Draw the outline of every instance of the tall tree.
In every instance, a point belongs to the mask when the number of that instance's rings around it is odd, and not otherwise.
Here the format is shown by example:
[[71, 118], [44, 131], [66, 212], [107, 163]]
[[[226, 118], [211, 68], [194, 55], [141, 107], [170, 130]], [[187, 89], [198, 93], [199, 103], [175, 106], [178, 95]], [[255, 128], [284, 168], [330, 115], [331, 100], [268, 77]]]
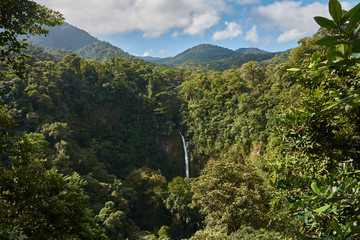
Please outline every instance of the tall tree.
[[24, 77], [23, 72], [25, 69], [25, 65], [22, 61], [26, 56], [20, 51], [28, 46], [27, 45], [24, 40], [20, 40], [17, 38], [21, 35], [29, 35], [46, 34], [50, 31], [44, 28], [43, 25], [52, 26], [60, 25], [62, 23], [63, 19], [62, 15], [58, 12], [49, 9], [44, 6], [40, 5], [33, 1], [25, 0], [7, 0], [0, 2], [0, 29], [3, 29], [0, 33], [0, 64], [6, 67], [9, 67], [13, 69], [17, 75]]
[[201, 213], [205, 215], [205, 219], [206, 229], [216, 229], [220, 232], [227, 234], [234, 232], [244, 225], [250, 226], [256, 228], [262, 228], [266, 222], [265, 215], [268, 210], [267, 205], [267, 198], [263, 186], [263, 180], [258, 176], [254, 167], [250, 165], [239, 164], [227, 161], [216, 160], [209, 160], [200, 177], [192, 183], [192, 190], [194, 194], [192, 198], [192, 207], [199, 207]]
[[0, 238], [5, 239], [21, 239], [25, 238], [34, 239], [54, 239], [65, 238], [102, 239], [101, 232], [92, 227], [92, 214], [88, 206], [88, 198], [83, 192], [81, 187], [84, 183], [76, 174], [66, 177], [58, 173], [54, 170], [47, 170], [44, 165], [44, 151], [46, 142], [43, 135], [36, 133], [23, 134], [23, 137], [13, 137], [8, 134], [8, 128], [16, 124], [12, 121], [12, 114], [6, 107], [2, 107], [0, 113], [0, 127], [1, 131], [0, 140], [1, 148], [0, 155], [1, 159], [0, 172]]

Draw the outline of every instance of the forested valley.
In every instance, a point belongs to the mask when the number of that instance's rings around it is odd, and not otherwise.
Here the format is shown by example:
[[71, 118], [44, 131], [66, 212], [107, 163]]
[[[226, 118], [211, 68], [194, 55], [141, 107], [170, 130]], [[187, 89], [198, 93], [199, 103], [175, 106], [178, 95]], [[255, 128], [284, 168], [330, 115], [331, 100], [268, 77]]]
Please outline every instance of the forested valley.
[[[332, 18], [314, 17], [320, 28], [312, 37], [300, 39], [298, 47], [289, 51], [287, 61], [278, 61], [278, 57], [267, 61], [266, 65], [253, 61], [221, 71], [208, 70], [192, 62], [172, 67], [143, 61], [139, 59], [114, 57], [107, 61], [90, 60], [64, 50], [49, 52], [17, 40], [19, 34], [47, 34], [42, 24], [53, 26], [62, 24], [62, 15], [30, 1], [14, 6], [15, 0], [0, 4], [1, 42], [0, 75], [0, 239], [109, 239], [113, 240], [138, 239], [167, 240], [190, 239], [360, 239], [360, 107], [359, 103], [360, 55], [360, 4], [345, 12], [337, 0], [329, 0], [329, 11]], [[190, 178], [185, 177], [184, 151], [181, 134], [185, 137], [190, 160]], [[14, 22], [14, 17], [26, 13]]]

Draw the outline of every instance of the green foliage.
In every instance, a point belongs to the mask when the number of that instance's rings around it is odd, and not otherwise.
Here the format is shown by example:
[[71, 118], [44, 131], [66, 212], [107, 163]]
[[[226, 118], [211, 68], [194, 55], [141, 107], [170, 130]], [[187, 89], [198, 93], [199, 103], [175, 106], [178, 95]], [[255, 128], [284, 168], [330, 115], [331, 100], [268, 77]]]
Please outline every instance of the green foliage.
[[189, 207], [192, 199], [193, 193], [191, 190], [191, 185], [192, 179], [179, 177], [175, 177], [168, 185], [168, 193], [169, 195], [165, 201], [166, 206], [179, 222], [180, 220], [189, 224], [193, 220], [192, 218], [196, 217], [196, 209], [195, 211]]
[[101, 41], [97, 41], [84, 47], [77, 50], [76, 53], [81, 56], [87, 59], [92, 59], [97, 61], [104, 62], [110, 61], [110, 59], [116, 57], [120, 57], [125, 59], [129, 59], [134, 58], [119, 48], [113, 46], [109, 43]]
[[240, 67], [246, 63], [253, 61], [261, 62], [267, 60], [269, 60], [276, 56], [276, 53], [244, 53], [246, 54], [237, 55], [226, 58], [225, 58], [218, 60], [214, 60], [206, 64], [206, 67], [211, 70], [218, 71], [223, 71], [229, 69], [234, 66], [239, 67]]
[[155, 171], [151, 169], [146, 167], [142, 167], [131, 172], [127, 177], [123, 186], [132, 188], [136, 193], [136, 198], [131, 205], [130, 209], [131, 215], [130, 215], [137, 225], [146, 230], [152, 230], [157, 227], [158, 228], [167, 223], [169, 216], [166, 210], [163, 202], [167, 197], [167, 184], [166, 180], [162, 175], [160, 171]]
[[236, 161], [245, 161], [249, 155], [252, 155], [252, 160], [257, 161], [267, 142], [271, 127], [274, 123], [273, 119], [283, 106], [295, 101], [299, 93], [299, 88], [293, 84], [294, 78], [285, 71], [293, 64], [289, 63], [276, 66], [261, 67], [258, 63], [248, 62], [241, 68], [234, 68], [221, 73], [211, 71], [207, 73], [196, 71], [188, 75], [182, 85], [179, 93], [186, 103], [183, 107], [183, 124], [187, 127], [186, 136], [192, 159], [192, 170], [195, 174], [206, 162], [210, 158], [229, 158]]
[[169, 227], [167, 226], [162, 226], [159, 231], [158, 233], [159, 237], [158, 240], [171, 240], [171, 236], [170, 238], [168, 231], [169, 233]]
[[[81, 187], [84, 183], [76, 173], [71, 176], [64, 176], [58, 173], [54, 170], [46, 170], [42, 159], [45, 141], [43, 135], [33, 133], [31, 134], [25, 134], [21, 137], [16, 138], [9, 135], [2, 135], [1, 142], [3, 148], [1, 152], [2, 159], [7, 165], [0, 167], [0, 214], [1, 218], [0, 223], [0, 235], [9, 237], [16, 235], [18, 240], [23, 238], [36, 239], [45, 238], [49, 239], [64, 238], [75, 238], [102, 239], [101, 233], [93, 228], [92, 223], [92, 215], [88, 206], [87, 197], [83, 192]], [[1, 122], [2, 131], [7, 133], [11, 118], [7, 118]]]
[[129, 236], [129, 232], [128, 230], [130, 226], [132, 223], [128, 220], [125, 212], [116, 209], [115, 203], [111, 201], [109, 201], [105, 203], [105, 207], [100, 211], [98, 217], [97, 215], [96, 220], [100, 222], [103, 226], [105, 228], [106, 234], [110, 239], [125, 239], [126, 236]]
[[236, 232], [230, 235], [223, 239], [235, 240], [239, 240], [241, 239], [246, 240], [244, 239], [253, 240], [276, 240], [285, 239], [284, 236], [274, 232], [268, 231], [262, 229], [258, 230], [254, 230], [253, 228], [249, 227], [243, 227]]
[[243, 225], [251, 226], [255, 228], [259, 228], [266, 225], [266, 214], [268, 210], [267, 203], [268, 202], [266, 194], [263, 188], [263, 182], [253, 167], [249, 165], [237, 164], [233, 162], [223, 161], [218, 161], [210, 160], [202, 172], [200, 176], [196, 181], [192, 183], [192, 191], [194, 192], [192, 206], [200, 208], [200, 213], [204, 214], [206, 227], [211, 228], [223, 228], [226, 233], [231, 233], [237, 230]]
[[[170, 178], [180, 173], [178, 159], [166, 152], [167, 146], [155, 143], [163, 142], [167, 144], [180, 122], [179, 112], [181, 101], [177, 97], [177, 87], [181, 82], [182, 70], [160, 67], [140, 61], [132, 61], [119, 59], [113, 59], [111, 63], [102, 64], [98, 62], [84, 59], [72, 54], [67, 56], [59, 63], [34, 61], [29, 63], [27, 72], [28, 82], [21, 82], [9, 73], [1, 84], [1, 89], [7, 93], [2, 96], [3, 101], [13, 107], [18, 108], [19, 112], [16, 117], [20, 125], [17, 131], [42, 131], [47, 135], [52, 153], [47, 164], [51, 166], [66, 166], [67, 170], [63, 169], [62, 173], [68, 173], [72, 169], [83, 175], [94, 173], [99, 180], [106, 180], [106, 170], [111, 173], [123, 178], [133, 169], [140, 167], [144, 164], [156, 169], [164, 170], [170, 168], [174, 171], [166, 171], [166, 177]], [[44, 129], [58, 122], [67, 125], [67, 138], [61, 137], [56, 139], [51, 136], [51, 129]]]
[[288, 110], [279, 120], [278, 136], [279, 152], [281, 157], [274, 162], [275, 176], [274, 184], [278, 189], [278, 196], [286, 196], [287, 200], [289, 213], [295, 215], [303, 224], [303, 234], [309, 237], [321, 239], [355, 239], [359, 234], [358, 222], [359, 197], [358, 193], [360, 189], [358, 176], [359, 166], [357, 160], [359, 156], [359, 99], [358, 95], [359, 87], [359, 73], [358, 43], [359, 35], [357, 28], [360, 21], [358, 13], [360, 4], [347, 12], [342, 10], [340, 3], [336, 0], [329, 0], [329, 10], [332, 20], [321, 17], [314, 17], [318, 24], [328, 30], [328, 36], [318, 39], [317, 44], [327, 47], [326, 53], [318, 52], [314, 53], [308, 61], [308, 65], [300, 69], [303, 71], [301, 83], [308, 88], [301, 100], [298, 108]]
[[[155, 218], [161, 215], [164, 219], [153, 221], [157, 228], [167, 223], [170, 217], [163, 203], [166, 197], [166, 180], [162, 178], [165, 187], [164, 194], [152, 203], [160, 205], [154, 208], [149, 200], [149, 205], [144, 205], [136, 199], [147, 188], [143, 188], [135, 192], [130, 188], [114, 182], [115, 178], [125, 178], [132, 170], [145, 165], [158, 169], [172, 169], [165, 172], [168, 178], [181, 174], [181, 166], [183, 162], [182, 146], [179, 134], [175, 130], [181, 120], [178, 114], [181, 102], [177, 97], [177, 87], [182, 81], [182, 70], [148, 64], [141, 61], [130, 61], [117, 58], [103, 64], [95, 61], [86, 60], [73, 54], [64, 57], [61, 62], [46, 61], [42, 62], [34, 58], [28, 62], [27, 81], [21, 81], [8, 71], [0, 83], [2, 92], [1, 101], [16, 109], [12, 114], [18, 123], [11, 131], [20, 136], [26, 130], [30, 138], [48, 142], [41, 149], [41, 158], [47, 158], [46, 167], [56, 169], [61, 173], [71, 175], [75, 170], [88, 182], [83, 188], [90, 197], [89, 201], [94, 212], [98, 213], [107, 201], [113, 201], [115, 205], [111, 216], [96, 222], [103, 227], [110, 238], [135, 238], [135, 233], [141, 232], [132, 219], [142, 221], [148, 224], [149, 219], [133, 215], [135, 207], [144, 210], [144, 216], [150, 214]], [[11, 114], [4, 110], [4, 123]], [[121, 225], [116, 225], [117, 219], [125, 219]], [[171, 149], [182, 154], [174, 154], [167, 149]], [[41, 56], [43, 52], [37, 49], [36, 54]], [[1, 165], [6, 166], [9, 161], [3, 161]], [[150, 227], [150, 231], [158, 232]], [[9, 122], [9, 126], [16, 125]], [[39, 135], [40, 132], [46, 136]]]
[[266, 60], [262, 60], [262, 61], [258, 63], [263, 66], [274, 65], [280, 65], [280, 64], [288, 62], [289, 60], [291, 50], [288, 50], [283, 52], [275, 54], [271, 59]]
[[199, 214], [199, 208], [191, 208], [190, 205], [192, 200], [193, 194], [191, 190], [191, 183], [195, 180], [190, 178], [175, 177], [168, 185], [168, 196], [165, 202], [166, 208], [169, 209], [173, 217], [173, 222], [169, 230], [170, 235], [175, 239], [179, 239], [179, 236], [189, 237], [195, 233], [198, 229], [202, 227], [203, 216]]
[[220, 232], [220, 233], [213, 229], [205, 229], [196, 233], [191, 239], [192, 240], [213, 239], [221, 240], [225, 239], [228, 240], [274, 240], [287, 239], [283, 236], [274, 232], [263, 230], [265, 229], [256, 230], [248, 226], [242, 226], [240, 229], [233, 233], [229, 235]]
[[[26, 82], [21, 81], [13, 72], [4, 69], [0, 85], [2, 106], [0, 110], [0, 120], [5, 130], [0, 131], [1, 168], [0, 215], [6, 217], [6, 221], [1, 220], [0, 238], [17, 239], [61, 238], [82, 238], [91, 239], [104, 237], [94, 226], [88, 203], [97, 215], [94, 221], [110, 239], [158, 239], [184, 239], [285, 239], [277, 233], [265, 230], [271, 228], [284, 231], [287, 236], [298, 234], [325, 239], [345, 239], [356, 238], [358, 233], [359, 189], [359, 122], [359, 4], [346, 13], [337, 1], [330, 1], [329, 7], [332, 20], [319, 17], [314, 18], [323, 28], [311, 38], [300, 39], [298, 48], [261, 63], [247, 61], [267, 59], [271, 54], [239, 54], [233, 51], [208, 45], [201, 45], [167, 61], [179, 63], [191, 59], [202, 63], [218, 59], [206, 66], [188, 61], [179, 68], [160, 66], [129, 58], [125, 53], [99, 41], [80, 52], [97, 60], [88, 60], [64, 50], [47, 52], [31, 46], [27, 53], [35, 55], [24, 60]], [[183, 159], [178, 129], [186, 136], [190, 154], [192, 172], [195, 179], [180, 178]], [[62, 17], [45, 9], [45, 13], [53, 15], [54, 24]], [[286, 208], [287, 214], [275, 214], [270, 210]], [[213, 66], [228, 71], [206, 71]], [[7, 50], [18, 53], [2, 44], [5, 58]], [[271, 182], [274, 191], [270, 192], [266, 182]], [[232, 67], [236, 58], [241, 68]], [[273, 198], [269, 204], [269, 192]], [[88, 200], [82, 189], [90, 196]]]

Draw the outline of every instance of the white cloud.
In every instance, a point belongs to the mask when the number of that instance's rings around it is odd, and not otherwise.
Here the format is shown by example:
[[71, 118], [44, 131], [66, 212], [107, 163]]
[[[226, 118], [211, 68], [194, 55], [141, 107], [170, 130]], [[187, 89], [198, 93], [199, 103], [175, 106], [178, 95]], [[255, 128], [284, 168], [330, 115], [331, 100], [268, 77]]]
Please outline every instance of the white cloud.
[[219, 22], [221, 13], [228, 12], [230, 8], [228, 4], [227, 0], [134, 0], [103, 0], [100, 2], [97, 0], [36, 0], [38, 3], [43, 4], [52, 9], [60, 11], [69, 23], [83, 29], [96, 36], [108, 34], [124, 33], [134, 31], [139, 31], [143, 32], [143, 36], [149, 38], [155, 38], [175, 28], [183, 30], [183, 33], [193, 35], [200, 35]]
[[240, 25], [235, 22], [225, 22], [226, 27], [227, 26], [225, 30], [221, 31], [216, 31], [218, 32], [213, 33], [212, 38], [215, 42], [216, 41], [228, 39], [232, 39], [242, 34], [242, 30]]
[[183, 33], [186, 33], [192, 35], [202, 35], [204, 32], [206, 30], [217, 24], [219, 22], [220, 18], [215, 11], [211, 11], [198, 16], [194, 16], [192, 19], [191, 24], [184, 29]]
[[277, 39], [278, 44], [279, 43], [282, 43], [298, 39], [307, 34], [303, 33], [305, 32], [300, 32], [296, 29], [292, 29], [288, 31], [286, 31], [280, 35]]
[[259, 37], [257, 31], [257, 26], [255, 25], [246, 33], [245, 40], [246, 40], [250, 41], [254, 43], [258, 43], [259, 41]]
[[[314, 16], [320, 16], [329, 17], [328, 9], [328, 5], [317, 2], [312, 3], [304, 6], [302, 1], [278, 1], [271, 4], [264, 6], [259, 6], [253, 9], [253, 18], [262, 22], [263, 22], [262, 27], [269, 28], [276, 28], [283, 32], [277, 39], [278, 42], [284, 42], [289, 41], [300, 38], [300, 37], [311, 34], [317, 31], [319, 27], [313, 19]], [[344, 9], [349, 9], [351, 5], [347, 2], [343, 2], [342, 5]]]
[[150, 52], [144, 52], [142, 55], [142, 57], [145, 57], [150, 56]]
[[166, 52], [164, 49], [160, 49], [159, 52], [162, 56], [163, 55], [167, 53]]

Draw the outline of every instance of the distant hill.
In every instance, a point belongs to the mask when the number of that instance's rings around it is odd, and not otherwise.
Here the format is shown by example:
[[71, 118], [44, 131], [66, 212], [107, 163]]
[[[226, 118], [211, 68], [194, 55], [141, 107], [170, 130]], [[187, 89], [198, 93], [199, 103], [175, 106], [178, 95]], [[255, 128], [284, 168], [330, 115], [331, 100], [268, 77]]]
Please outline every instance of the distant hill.
[[256, 48], [240, 48], [234, 51], [241, 54], [266, 54], [270, 52]]
[[256, 48], [240, 48], [234, 51], [229, 49], [209, 44], [202, 44], [191, 48], [173, 57], [164, 58], [138, 57], [144, 60], [159, 64], [188, 66], [188, 62], [204, 65], [200, 68], [204, 69], [222, 71], [230, 68], [233, 66], [241, 67], [245, 63], [251, 61], [256, 61], [261, 62], [265, 60], [269, 60], [273, 58], [278, 53], [273, 53]]
[[105, 62], [109, 60], [110, 58], [115, 57], [119, 57], [127, 59], [133, 58], [135, 57], [125, 52], [121, 49], [110, 44], [110, 43], [102, 41], [97, 41], [77, 50], [76, 53], [77, 54], [87, 59], [91, 59], [96, 60], [101, 62]]
[[221, 59], [230, 57], [239, 54], [232, 50], [225, 48], [209, 44], [202, 44], [197, 46], [190, 48], [179, 54], [174, 57], [165, 58], [161, 59], [149, 60], [152, 62], [160, 64], [171, 65], [179, 65], [185, 62], [190, 61], [196, 62], [202, 64]]
[[65, 22], [60, 26], [47, 28], [51, 32], [46, 36], [32, 36], [28, 38], [28, 42], [33, 45], [38, 46], [44, 48], [48, 52], [52, 54], [56, 55], [60, 58], [72, 52], [74, 52], [79, 55], [87, 59], [91, 59], [103, 62], [108, 61], [112, 57], [120, 57], [128, 59], [135, 57], [125, 52], [121, 49], [112, 45], [109, 43], [99, 40], [83, 30], [82, 30]]
[[92, 43], [99, 41], [98, 39], [92, 36], [87, 32], [69, 24], [65, 22], [61, 26], [57, 26], [49, 28], [50, 32], [47, 36], [30, 36], [28, 41], [32, 44], [38, 46], [42, 47], [46, 49], [50, 48], [61, 49], [67, 49], [75, 51]]
[[[256, 61], [260, 62], [264, 65], [281, 62], [288, 57], [285, 55], [281, 55], [269, 52], [256, 48], [241, 48], [234, 50], [210, 44], [201, 44], [193, 47], [173, 57], [161, 58], [133, 56], [119, 48], [107, 42], [100, 41], [83, 30], [64, 22], [63, 25], [49, 28], [50, 32], [47, 36], [31, 36], [28, 41], [32, 44], [46, 49], [46, 52], [53, 54], [56, 58], [54, 61], [60, 61], [62, 57], [72, 52], [87, 59], [91, 59], [103, 62], [109, 61], [111, 57], [119, 57], [127, 59], [139, 58], [145, 61], [172, 66], [175, 65], [189, 66], [194, 64], [200, 64], [195, 68], [222, 71], [230, 68], [233, 66], [241, 67], [244, 63], [251, 61]], [[49, 58], [44, 55], [40, 58]], [[35, 49], [31, 51], [39, 51]]]

